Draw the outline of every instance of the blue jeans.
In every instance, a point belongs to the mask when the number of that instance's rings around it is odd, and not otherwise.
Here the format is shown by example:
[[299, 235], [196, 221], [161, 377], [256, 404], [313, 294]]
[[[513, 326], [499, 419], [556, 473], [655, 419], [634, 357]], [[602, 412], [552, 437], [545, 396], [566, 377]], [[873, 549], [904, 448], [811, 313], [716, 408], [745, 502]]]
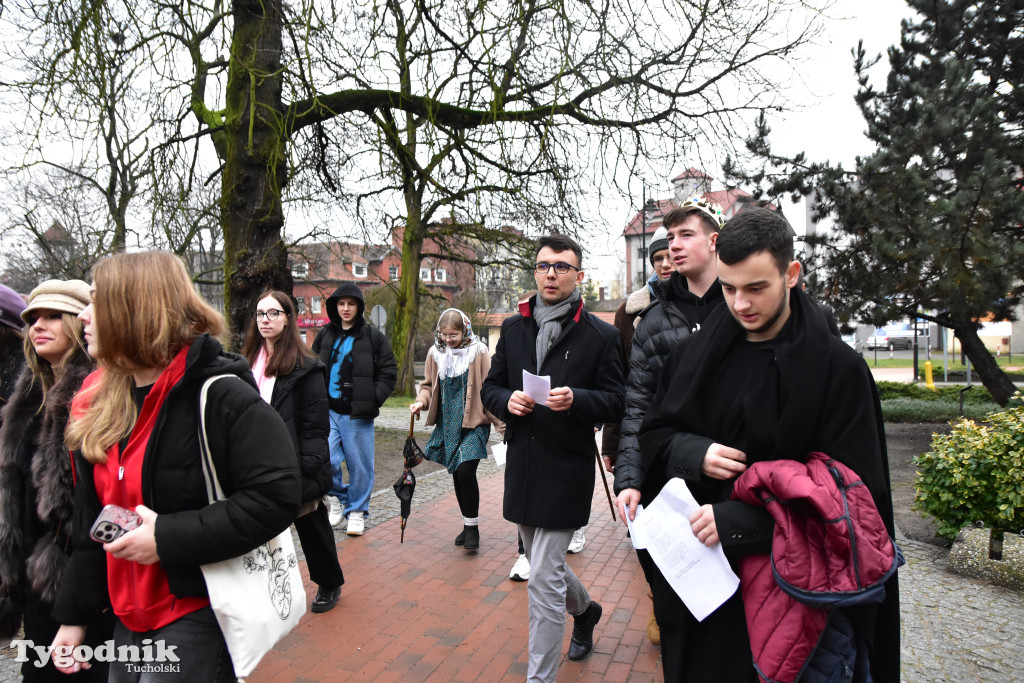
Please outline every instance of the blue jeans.
[[[368, 513], [368, 506], [374, 483], [374, 423], [372, 419], [353, 418], [349, 415], [344, 415], [333, 411], [329, 411], [330, 419], [329, 445], [333, 479], [332, 488], [329, 494], [337, 498], [343, 506], [346, 518], [353, 511]], [[342, 463], [347, 468], [350, 482], [345, 485], [342, 472]]]

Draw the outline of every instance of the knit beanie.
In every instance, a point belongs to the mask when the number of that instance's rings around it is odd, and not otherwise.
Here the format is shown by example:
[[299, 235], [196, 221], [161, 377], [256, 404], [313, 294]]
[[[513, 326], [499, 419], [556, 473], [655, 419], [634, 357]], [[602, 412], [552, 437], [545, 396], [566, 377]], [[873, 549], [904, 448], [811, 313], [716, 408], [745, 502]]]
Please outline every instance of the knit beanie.
[[654, 257], [657, 252], [664, 250], [668, 248], [668, 230], [663, 226], [657, 229], [652, 238], [648, 251], [649, 256], [652, 266], [654, 266]]
[[45, 309], [69, 313], [76, 315], [91, 303], [90, 286], [82, 280], [54, 280], [45, 281], [37, 286], [29, 295], [27, 308], [21, 312], [21, 317], [27, 324], [29, 320], [28, 315], [31, 311]]
[[27, 304], [23, 298], [10, 288], [4, 285], [0, 284], [0, 324], [7, 326], [16, 330], [21, 330], [24, 325], [20, 316], [22, 311], [26, 308]]

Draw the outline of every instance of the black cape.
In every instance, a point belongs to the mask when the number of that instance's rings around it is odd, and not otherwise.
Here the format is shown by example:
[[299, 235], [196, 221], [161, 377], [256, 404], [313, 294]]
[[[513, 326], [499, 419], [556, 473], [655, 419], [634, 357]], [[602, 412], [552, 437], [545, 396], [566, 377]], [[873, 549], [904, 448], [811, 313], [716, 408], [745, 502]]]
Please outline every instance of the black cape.
[[[699, 467], [709, 444], [716, 442], [745, 451], [748, 463], [784, 458], [804, 461], [809, 451], [822, 451], [854, 470], [867, 485], [890, 534], [895, 536], [884, 428], [876, 387], [867, 365], [859, 355], [831, 333], [826, 315], [804, 292], [794, 289], [790, 293], [791, 315], [779, 337], [771, 342], [775, 356], [762, 389], [738, 397], [720, 382], [746, 333], [724, 305], [715, 310], [697, 334], [687, 338], [673, 351], [661, 373], [658, 390], [638, 436], [647, 474], [642, 489], [644, 501], [652, 500], [671, 476], [683, 477], [698, 502], [714, 504], [716, 523], [727, 557], [769, 551], [772, 525], [766, 513], [730, 499], [733, 481], [722, 482], [705, 477]], [[886, 602], [862, 615], [862, 625], [872, 644], [872, 669], [875, 682], [899, 681], [899, 611], [896, 575], [886, 585]], [[749, 443], [745, 425], [760, 425], [762, 437]], [[774, 420], [766, 426], [765, 414]]]

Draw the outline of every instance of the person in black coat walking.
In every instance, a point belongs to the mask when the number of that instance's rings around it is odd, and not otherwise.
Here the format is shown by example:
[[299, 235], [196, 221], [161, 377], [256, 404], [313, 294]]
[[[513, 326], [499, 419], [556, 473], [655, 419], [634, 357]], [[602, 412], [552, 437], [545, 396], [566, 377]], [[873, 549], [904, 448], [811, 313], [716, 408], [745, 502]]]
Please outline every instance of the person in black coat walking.
[[269, 291], [260, 296], [242, 350], [251, 367], [262, 397], [278, 411], [290, 433], [298, 455], [302, 489], [301, 506], [295, 525], [306, 559], [311, 579], [319, 587], [311, 608], [314, 613], [327, 612], [337, 604], [345, 580], [338, 558], [336, 543], [323, 497], [331, 487], [331, 470], [328, 447], [329, 424], [325, 366], [308, 352], [300, 337], [292, 298], [280, 291]]
[[[319, 332], [311, 347], [328, 369], [328, 383], [330, 426], [329, 443], [333, 482], [330, 494], [330, 519], [332, 526], [338, 526], [343, 518], [348, 518], [347, 535], [362, 536], [374, 482], [374, 421], [382, 405], [394, 389], [397, 379], [397, 365], [389, 343], [382, 332], [366, 323], [364, 316], [365, 303], [358, 287], [354, 282], [345, 282], [327, 299], [326, 306], [330, 323]], [[343, 463], [348, 471], [349, 483], [345, 484], [342, 472]]]
[[[535, 273], [539, 294], [520, 305], [520, 314], [505, 321], [482, 393], [484, 407], [506, 423], [507, 458], [503, 517], [517, 524], [531, 568], [529, 583], [530, 608], [528, 681], [554, 681], [558, 670], [566, 611], [575, 618], [568, 657], [579, 661], [592, 651], [594, 629], [603, 612], [564, 560], [574, 531], [589, 521], [595, 478], [595, 425], [621, 419], [624, 390], [618, 331], [585, 311], [577, 286], [583, 280], [582, 251], [577, 243], [566, 236], [554, 235], [538, 239]], [[549, 376], [552, 388], [547, 396], [533, 398], [523, 391], [523, 371]]]

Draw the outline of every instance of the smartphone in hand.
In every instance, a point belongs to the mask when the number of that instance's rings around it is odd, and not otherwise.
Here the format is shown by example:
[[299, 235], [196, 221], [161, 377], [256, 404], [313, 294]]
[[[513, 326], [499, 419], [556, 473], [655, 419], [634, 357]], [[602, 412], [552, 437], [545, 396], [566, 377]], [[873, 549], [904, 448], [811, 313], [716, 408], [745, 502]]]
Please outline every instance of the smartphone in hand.
[[90, 530], [90, 537], [101, 543], [109, 543], [141, 525], [141, 518], [133, 511], [109, 503], [103, 508]]

